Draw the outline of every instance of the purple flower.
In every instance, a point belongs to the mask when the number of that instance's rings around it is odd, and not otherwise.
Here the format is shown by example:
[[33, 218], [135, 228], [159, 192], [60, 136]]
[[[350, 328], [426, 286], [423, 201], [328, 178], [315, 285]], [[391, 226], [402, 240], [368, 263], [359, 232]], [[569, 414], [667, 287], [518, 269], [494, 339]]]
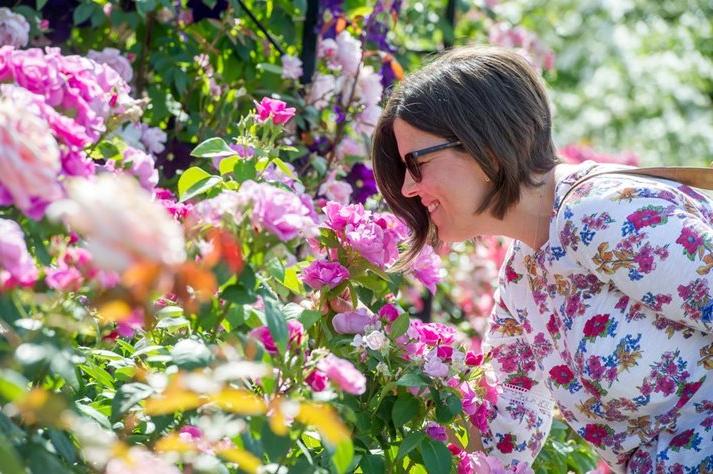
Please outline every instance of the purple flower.
[[340, 334], [360, 334], [364, 332], [365, 327], [373, 322], [373, 318], [364, 308], [360, 308], [355, 311], [339, 313], [335, 315], [332, 321], [332, 324], [336, 332]]
[[[348, 243], [364, 257], [370, 262], [378, 267], [383, 268], [388, 264], [393, 263], [392, 256], [387, 244], [393, 243], [385, 233], [383, 228], [374, 222], [364, 222], [355, 228], [347, 229], [346, 236]], [[397, 249], [395, 254], [399, 255]]]
[[28, 251], [21, 228], [15, 221], [4, 219], [0, 219], [0, 290], [11, 288], [17, 286], [32, 286], [38, 278], [38, 271], [32, 258]]
[[362, 373], [350, 362], [330, 354], [318, 363], [318, 369], [324, 373], [328, 378], [345, 392], [352, 394], [359, 395], [363, 394], [366, 390], [366, 379]]
[[424, 432], [430, 437], [435, 440], [443, 442], [446, 442], [448, 438], [446, 431], [444, 427], [430, 420], [424, 428]]
[[372, 169], [361, 163], [356, 163], [351, 169], [345, 178], [345, 180], [351, 184], [354, 190], [353, 195], [353, 199], [355, 202], [363, 204], [369, 197], [377, 193], [378, 191]]
[[265, 122], [270, 119], [276, 125], [280, 125], [285, 123], [291, 119], [295, 115], [296, 109], [292, 107], [285, 107], [288, 105], [285, 102], [267, 97], [263, 97], [260, 103], [255, 102], [258, 119], [261, 122]]
[[331, 262], [322, 260], [318, 260], [313, 262], [301, 272], [301, 280], [306, 283], [316, 290], [320, 289], [324, 286], [328, 286], [331, 290], [350, 276], [348, 269], [337, 262]]

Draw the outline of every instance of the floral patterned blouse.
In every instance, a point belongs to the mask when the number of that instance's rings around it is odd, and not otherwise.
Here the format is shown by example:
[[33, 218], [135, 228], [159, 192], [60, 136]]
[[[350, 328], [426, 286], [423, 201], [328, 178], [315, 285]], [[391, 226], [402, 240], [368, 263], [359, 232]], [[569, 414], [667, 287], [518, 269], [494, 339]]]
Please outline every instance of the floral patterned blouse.
[[585, 181], [560, 202], [575, 181], [589, 172], [621, 167], [585, 162], [557, 184], [548, 242], [537, 251], [518, 241], [514, 241], [500, 273], [499, 293], [486, 338], [492, 357], [491, 363], [501, 392], [497, 403], [489, 412], [489, 429], [482, 434], [486, 451], [512, 464], [533, 461], [548, 434], [555, 405], [568, 424], [590, 442], [615, 472], [713, 472], [713, 201], [689, 187], [672, 181], [627, 175], [603, 175]]

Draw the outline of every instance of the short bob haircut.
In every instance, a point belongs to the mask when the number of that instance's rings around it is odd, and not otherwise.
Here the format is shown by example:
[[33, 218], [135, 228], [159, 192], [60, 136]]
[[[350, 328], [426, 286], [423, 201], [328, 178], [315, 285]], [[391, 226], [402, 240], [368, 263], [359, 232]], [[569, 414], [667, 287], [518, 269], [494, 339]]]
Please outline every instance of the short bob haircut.
[[475, 159], [493, 184], [493, 189], [481, 203], [474, 203], [476, 214], [487, 210], [496, 218], [502, 219], [508, 209], [520, 200], [522, 186], [540, 186], [533, 175], [548, 172], [558, 163], [551, 134], [551, 115], [544, 86], [538, 74], [520, 54], [503, 48], [476, 46], [453, 49], [441, 55], [418, 71], [407, 76], [392, 92], [375, 129], [372, 152], [373, 167], [378, 187], [394, 213], [413, 230], [410, 249], [401, 261], [402, 266], [409, 263], [427, 243], [435, 243], [439, 240], [426, 210], [417, 197], [407, 198], [401, 194], [406, 169], [400, 157], [393, 129], [394, 119], [399, 118], [416, 128], [451, 141], [460, 140], [465, 151]]

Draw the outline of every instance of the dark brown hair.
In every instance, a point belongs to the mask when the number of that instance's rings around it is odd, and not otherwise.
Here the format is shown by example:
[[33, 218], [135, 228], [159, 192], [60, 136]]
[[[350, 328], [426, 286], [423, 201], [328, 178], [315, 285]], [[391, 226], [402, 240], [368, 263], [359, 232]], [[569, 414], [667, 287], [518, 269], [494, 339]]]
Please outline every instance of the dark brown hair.
[[539, 76], [523, 57], [513, 51], [501, 48], [480, 46], [458, 48], [442, 54], [418, 71], [407, 76], [392, 92], [375, 129], [372, 151], [373, 168], [379, 189], [393, 212], [413, 230], [410, 249], [401, 263], [405, 264], [413, 259], [427, 242], [436, 243], [437, 237], [426, 210], [417, 197], [407, 198], [401, 194], [406, 169], [400, 158], [393, 128], [394, 119], [398, 118], [418, 129], [451, 140], [459, 140], [465, 149], [478, 163], [493, 184], [493, 189], [477, 207], [476, 214], [488, 210], [497, 218], [502, 219], [508, 209], [519, 201], [522, 185], [539, 186], [533, 175], [550, 171], [557, 163], [551, 132], [551, 115], [544, 86]]

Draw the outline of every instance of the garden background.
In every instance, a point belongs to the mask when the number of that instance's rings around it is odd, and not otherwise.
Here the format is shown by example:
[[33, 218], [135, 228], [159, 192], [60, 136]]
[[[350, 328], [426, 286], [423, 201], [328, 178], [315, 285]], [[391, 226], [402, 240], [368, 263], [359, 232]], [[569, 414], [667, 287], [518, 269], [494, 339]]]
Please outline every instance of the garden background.
[[[557, 145], [564, 160], [707, 166], [713, 153], [713, 7], [706, 1], [363, 0], [23, 0], [0, 2], [0, 238], [0, 471], [4, 473], [87, 472], [128, 473], [327, 472], [507, 472], [496, 460], [472, 451], [468, 427], [483, 427], [497, 391], [490, 385], [480, 344], [507, 241], [492, 238], [436, 251], [428, 246], [408, 269], [394, 267], [409, 234], [378, 197], [368, 158], [369, 140], [389, 88], [435, 53], [455, 45], [488, 43], [517, 49], [540, 71], [551, 93]], [[532, 469], [537, 472], [608, 472], [577, 434], [558, 421]]]

